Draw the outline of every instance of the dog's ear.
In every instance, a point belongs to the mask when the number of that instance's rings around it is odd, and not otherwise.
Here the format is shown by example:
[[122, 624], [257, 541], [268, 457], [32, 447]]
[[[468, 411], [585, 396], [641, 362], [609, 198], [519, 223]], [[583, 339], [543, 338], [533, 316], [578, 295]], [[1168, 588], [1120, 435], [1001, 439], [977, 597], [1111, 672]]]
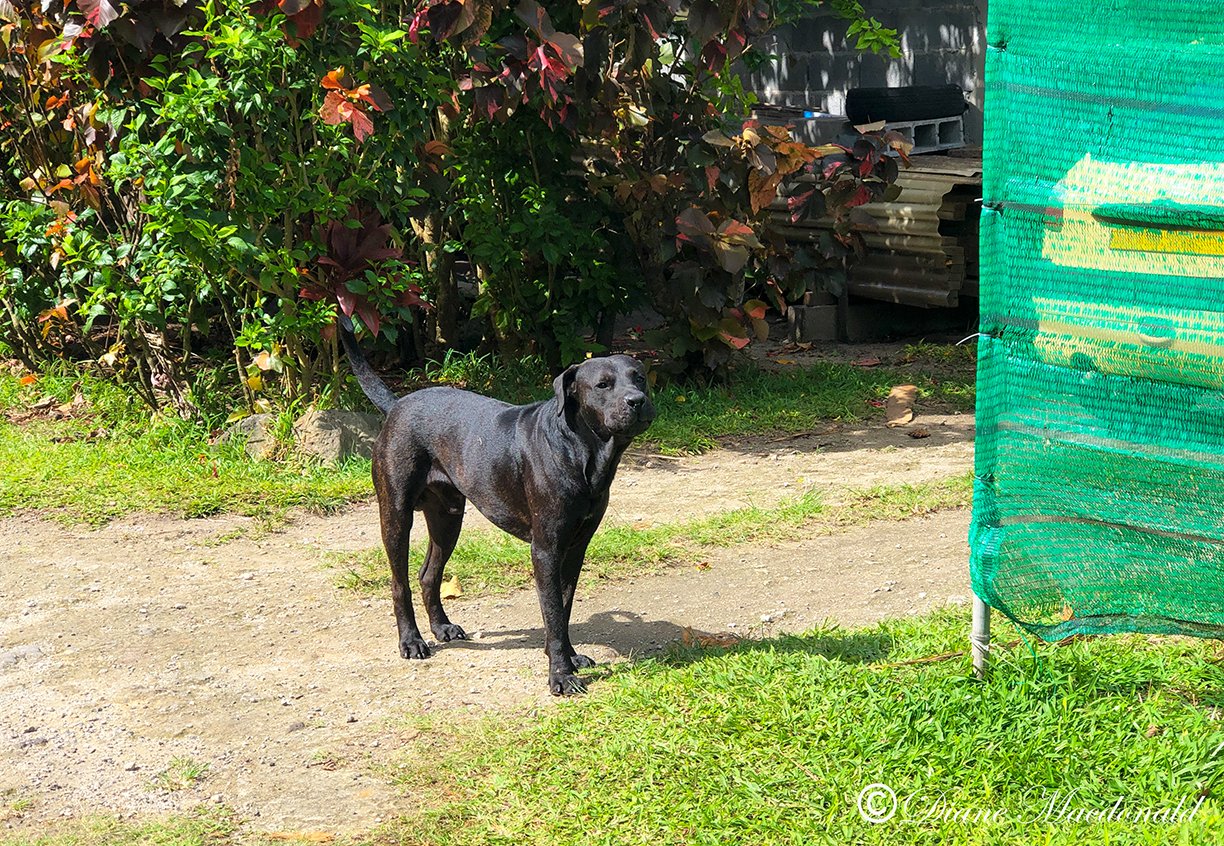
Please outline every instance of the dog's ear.
[[567, 399], [576, 377], [579, 365], [575, 364], [569, 367], [553, 380], [558, 416], [564, 416], [566, 408]]

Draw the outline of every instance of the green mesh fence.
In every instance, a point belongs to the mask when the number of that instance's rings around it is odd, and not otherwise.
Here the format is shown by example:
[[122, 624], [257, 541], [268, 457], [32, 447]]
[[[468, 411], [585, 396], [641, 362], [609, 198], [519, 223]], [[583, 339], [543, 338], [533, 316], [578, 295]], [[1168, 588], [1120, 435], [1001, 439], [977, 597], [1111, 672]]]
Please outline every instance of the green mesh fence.
[[1224, 13], [1219, 0], [991, 0], [989, 14], [978, 412], [975, 501], [971, 531], [973, 588], [986, 602], [1048, 640], [1075, 634], [1132, 631], [1224, 636]]

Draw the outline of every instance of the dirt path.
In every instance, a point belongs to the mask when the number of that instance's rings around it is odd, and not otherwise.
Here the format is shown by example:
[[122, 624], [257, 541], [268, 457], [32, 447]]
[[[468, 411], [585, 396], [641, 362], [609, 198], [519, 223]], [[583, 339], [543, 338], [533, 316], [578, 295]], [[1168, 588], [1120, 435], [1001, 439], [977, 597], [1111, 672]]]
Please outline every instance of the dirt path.
[[[538, 606], [532, 592], [451, 602], [452, 617], [476, 637], [469, 642], [444, 645], [427, 662], [405, 662], [397, 656], [389, 599], [360, 599], [336, 590], [321, 562], [328, 551], [367, 548], [377, 543], [377, 512], [365, 504], [335, 516], [300, 515], [279, 533], [226, 540], [251, 522], [235, 517], [188, 521], [149, 515], [119, 521], [99, 530], [69, 529], [29, 516], [0, 521], [0, 793], [33, 801], [29, 810], [5, 825], [38, 825], [52, 818], [106, 810], [129, 814], [188, 808], [203, 802], [224, 802], [261, 830], [359, 831], [410, 807], [414, 796], [391, 788], [373, 773], [415, 734], [402, 717], [548, 707]], [[739, 548], [713, 552], [708, 569], [682, 568], [621, 582], [580, 586], [573, 637], [596, 660], [616, 660], [666, 647], [688, 626], [701, 631], [761, 634], [802, 630], [827, 619], [851, 626], [967, 599], [966, 512], [949, 513], [768, 548]], [[673, 521], [751, 504], [764, 505], [814, 486], [829, 491], [930, 480], [966, 471], [972, 462], [972, 418], [923, 419], [933, 436], [919, 441], [883, 428], [823, 430], [821, 434], [683, 459], [641, 459], [621, 470], [608, 519], [635, 524]], [[192, 787], [168, 792], [154, 782], [176, 757], [209, 765], [206, 777]]]

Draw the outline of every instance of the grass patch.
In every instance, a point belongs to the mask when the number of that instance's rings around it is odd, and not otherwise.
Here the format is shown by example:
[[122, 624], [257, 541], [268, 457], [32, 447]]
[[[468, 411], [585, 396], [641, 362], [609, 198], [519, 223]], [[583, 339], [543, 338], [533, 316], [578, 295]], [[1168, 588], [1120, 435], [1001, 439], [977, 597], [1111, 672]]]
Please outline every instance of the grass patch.
[[153, 780], [153, 785], [158, 788], [170, 792], [192, 788], [205, 779], [210, 768], [209, 764], [197, 761], [188, 757], [177, 757], [172, 759], [165, 769], [156, 774]]
[[[886, 486], [850, 493], [842, 504], [826, 506], [814, 491], [769, 507], [748, 507], [694, 520], [639, 529], [621, 525], [606, 525], [596, 533], [587, 552], [584, 577], [602, 579], [646, 572], [665, 564], [698, 563], [708, 550], [762, 541], [778, 542], [880, 520], [895, 520], [969, 504], [972, 488], [970, 474], [916, 485]], [[531, 582], [530, 546], [501, 532], [489, 531], [464, 534], [447, 565], [447, 573], [458, 577], [466, 595], [499, 593], [525, 586]], [[338, 587], [381, 596], [389, 590], [389, 574], [383, 549], [377, 547], [357, 553], [336, 554], [328, 565], [339, 570]], [[409, 560], [422, 561], [426, 543], [422, 540], [413, 545]], [[416, 522], [423, 537], [423, 521]]]
[[[206, 423], [192, 423], [174, 418], [154, 417], [113, 384], [78, 375], [43, 374], [35, 385], [21, 387], [15, 375], [0, 375], [0, 515], [26, 509], [46, 510], [70, 520], [98, 523], [135, 511], [176, 513], [192, 517], [228, 512], [268, 516], [292, 507], [330, 508], [370, 495], [369, 461], [355, 460], [335, 469], [304, 461], [252, 462], [237, 443], [215, 443], [215, 431]], [[2, 415], [5, 410], [23, 411], [46, 395], [58, 403], [70, 403], [78, 392], [88, 400], [88, 408], [65, 419], [34, 418], [16, 425]]]
[[919, 388], [919, 399], [924, 408], [972, 413], [976, 396], [972, 366], [963, 367], [948, 375], [934, 374], [917, 362], [913, 368], [864, 368], [836, 362], [821, 362], [774, 371], [756, 368], [739, 370], [730, 386], [714, 386], [697, 389], [672, 384], [653, 394], [659, 415], [644, 439], [663, 454], [696, 454], [716, 447], [720, 439], [764, 435], [783, 435], [809, 431], [822, 421], [870, 419], [883, 413], [870, 403], [884, 399], [894, 385], [913, 383]]
[[[355, 460], [335, 469], [293, 459], [259, 462], [250, 460], [236, 443], [217, 443], [221, 419], [191, 422], [154, 415], [112, 382], [53, 368], [25, 386], [16, 372], [0, 372], [0, 515], [29, 509], [57, 512], [68, 520], [98, 523], [135, 511], [169, 512], [191, 517], [227, 512], [261, 516], [296, 507], [329, 508], [370, 496], [369, 461]], [[886, 396], [891, 386], [903, 381], [917, 384], [925, 408], [971, 411], [974, 394], [972, 370], [957, 351], [951, 367], [924, 347], [898, 358], [898, 368], [866, 368], [827, 362], [777, 371], [744, 366], [729, 386], [668, 386], [654, 393], [659, 415], [643, 445], [666, 454], [698, 453], [717, 446], [721, 439], [801, 433], [824, 421], [865, 419], [883, 413], [870, 404]], [[454, 384], [517, 402], [551, 396], [551, 384], [541, 366], [532, 362], [505, 363], [490, 357], [451, 356], [427, 370], [421, 383]], [[86, 402], [62, 420], [31, 414], [30, 407], [49, 396], [55, 405], [70, 403], [78, 393]], [[275, 431], [288, 434], [290, 414], [284, 413]]]
[[[832, 628], [720, 650], [682, 649], [667, 657], [611, 667], [587, 697], [562, 703], [536, 719], [491, 719], [473, 726], [434, 725], [432, 742], [401, 764], [398, 780], [427, 808], [395, 822], [378, 835], [378, 842], [474, 846], [522, 842], [536, 844], [923, 844], [1191, 844], [1219, 842], [1224, 821], [1215, 791], [1221, 786], [1224, 690], [1219, 643], [1129, 636], [1074, 641], [1063, 647], [1039, 645], [1035, 661], [1024, 648], [998, 652], [995, 670], [987, 682], [973, 681], [967, 657], [919, 664], [901, 663], [965, 648], [969, 615], [960, 609], [853, 631]], [[865, 822], [856, 805], [861, 790], [874, 783], [888, 784], [902, 805], [893, 819], [878, 825]], [[1207, 798], [1189, 822], [1171, 824], [1134, 818], [1098, 819], [1116, 806], [1132, 816], [1179, 805], [1186, 814], [1206, 792]]]
[[153, 820], [127, 821], [112, 817], [97, 817], [44, 827], [38, 831], [0, 832], [0, 846], [214, 846], [231, 842], [239, 824], [234, 814], [224, 808], [197, 809], [188, 814]]

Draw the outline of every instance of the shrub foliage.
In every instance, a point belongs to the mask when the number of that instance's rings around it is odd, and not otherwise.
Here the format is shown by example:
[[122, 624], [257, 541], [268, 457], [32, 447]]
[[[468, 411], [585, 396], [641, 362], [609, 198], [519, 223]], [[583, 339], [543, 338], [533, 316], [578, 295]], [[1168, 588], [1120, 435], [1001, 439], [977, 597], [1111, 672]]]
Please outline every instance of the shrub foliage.
[[[410, 361], [445, 347], [482, 344], [506, 354], [537, 353], [554, 367], [607, 343], [612, 318], [647, 302], [669, 319], [659, 346], [677, 367], [720, 367], [759, 330], [767, 303], [782, 309], [816, 270], [834, 279], [860, 245], [849, 227], [855, 208], [887, 192], [896, 172], [895, 139], [869, 134], [852, 146], [813, 148], [794, 140], [788, 130], [743, 119], [751, 102], [735, 69], [758, 60], [752, 40], [810, 5], [790, 0], [597, 0], [540, 4], [533, 0], [434, 0], [376, 5], [354, 0], [51, 0], [33, 5], [0, 0], [0, 337], [31, 369], [52, 356], [85, 360], [125, 382], [149, 403], [193, 410], [192, 372], [205, 358], [230, 362], [250, 408], [260, 408], [270, 392], [290, 400], [317, 400], [338, 384], [335, 308], [355, 316], [386, 350]], [[787, 250], [766, 228], [769, 207], [782, 193], [793, 216], [828, 214], [837, 223], [829, 238], [806, 253]], [[891, 49], [895, 38], [853, 2], [834, 0], [863, 49]]]

